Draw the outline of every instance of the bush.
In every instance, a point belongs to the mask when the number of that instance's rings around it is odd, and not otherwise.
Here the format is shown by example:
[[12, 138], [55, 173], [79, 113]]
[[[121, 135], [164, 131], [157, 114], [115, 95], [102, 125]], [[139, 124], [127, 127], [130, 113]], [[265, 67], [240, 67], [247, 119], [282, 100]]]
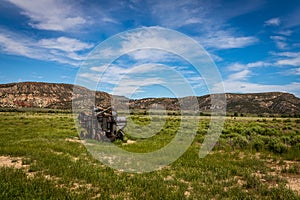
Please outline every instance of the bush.
[[238, 135], [238, 136], [233, 138], [233, 142], [234, 146], [239, 146], [241, 148], [245, 148], [248, 144], [249, 142], [245, 136]]
[[300, 144], [300, 135], [295, 135], [297, 136], [292, 137], [290, 142], [292, 146], [299, 144]]
[[300, 144], [296, 144], [298, 145], [293, 146], [289, 149], [287, 153], [283, 154], [283, 157], [288, 160], [295, 160], [300, 161]]
[[263, 140], [261, 138], [257, 137], [256, 137], [252, 140], [251, 144], [252, 142], [252, 147], [257, 151], [258, 151], [262, 150], [265, 144]]
[[279, 133], [276, 129], [272, 128], [265, 128], [264, 133], [263, 131], [263, 135], [274, 136], [279, 135]]
[[272, 138], [269, 143], [268, 145], [268, 149], [272, 152], [281, 154], [287, 152], [288, 148], [288, 147], [277, 138]]
[[281, 142], [282, 142], [287, 145], [288, 144], [292, 143], [291, 142], [291, 140], [290, 136], [281, 136], [280, 138]]

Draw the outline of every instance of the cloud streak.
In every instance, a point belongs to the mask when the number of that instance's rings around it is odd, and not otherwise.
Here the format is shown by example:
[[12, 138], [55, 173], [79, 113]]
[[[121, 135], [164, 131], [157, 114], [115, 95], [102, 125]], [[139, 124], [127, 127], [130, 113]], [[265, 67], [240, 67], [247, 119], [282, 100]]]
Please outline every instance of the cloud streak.
[[[300, 95], [300, 82], [293, 82], [286, 84], [265, 84], [255, 83], [251, 82], [251, 76], [253, 76], [252, 70], [256, 68], [266, 67], [281, 68], [288, 65], [291, 66], [299, 66], [300, 64], [299, 53], [293, 52], [282, 52], [274, 55], [288, 57], [288, 59], [283, 59], [277, 58], [277, 61], [273, 62], [269, 62], [259, 61], [245, 64], [235, 63], [227, 67], [227, 70], [234, 73], [229, 74], [223, 82], [226, 92], [237, 93], [247, 93], [266, 92], [270, 92], [279, 91], [293, 93], [298, 96]], [[284, 70], [281, 74], [286, 75], [284, 76], [291, 75], [300, 75], [300, 68], [293, 68], [288, 70], [284, 69]]]
[[73, 28], [81, 26], [87, 23], [87, 21], [84, 17], [80, 15], [79, 11], [72, 6], [71, 2], [67, 3], [63, 1], [49, 0], [33, 0], [29, 1], [17, 0], [6, 0], [16, 6], [22, 10], [21, 14], [27, 16], [30, 20], [29, 25], [34, 28], [42, 30], [62, 31], [66, 31]]
[[54, 61], [60, 63], [72, 65], [78, 65], [80, 61], [84, 59], [84, 56], [79, 52], [87, 50], [93, 47], [93, 44], [85, 43], [73, 38], [63, 37], [46, 39], [36, 40], [16, 34], [6, 30], [2, 30], [0, 34], [0, 51], [6, 54], [24, 56], [30, 58], [46, 61]]
[[242, 37], [244, 36], [235, 36], [232, 34], [226, 31], [219, 31], [215, 32], [210, 34], [211, 35], [201, 37], [196, 40], [205, 47], [209, 48], [222, 49], [245, 48], [243, 47], [249, 46], [258, 42], [258, 39], [252, 36]]
[[270, 92], [279, 91], [293, 93], [298, 96], [300, 95], [300, 83], [296, 82], [291, 82], [293, 83], [279, 85], [273, 84], [262, 84], [254, 83], [243, 81], [231, 81], [227, 80], [223, 82], [225, 89], [226, 92], [237, 93], [249, 93], [266, 92]]
[[281, 20], [278, 18], [272, 18], [266, 21], [265, 22], [265, 26], [279, 26], [281, 24]]
[[263, 4], [259, 1], [254, 0], [250, 3], [238, 3], [240, 6], [234, 5], [240, 9], [232, 9], [231, 4], [229, 3], [223, 4], [218, 1], [198, 1], [188, 0], [186, 1], [153, 1], [151, 4], [151, 14], [163, 26], [176, 29], [184, 27], [191, 27], [189, 28], [198, 27], [195, 31], [198, 35], [193, 37], [202, 45], [207, 48], [222, 49], [242, 48], [258, 42], [258, 39], [252, 36], [246, 36], [238, 35], [227, 26], [229, 25], [224, 26], [227, 20], [237, 16], [242, 15], [257, 9]]
[[276, 62], [276, 65], [281, 66], [287, 66], [300, 67], [300, 52], [281, 52], [279, 53], [273, 53], [273, 55], [282, 57], [280, 58], [278, 58]]

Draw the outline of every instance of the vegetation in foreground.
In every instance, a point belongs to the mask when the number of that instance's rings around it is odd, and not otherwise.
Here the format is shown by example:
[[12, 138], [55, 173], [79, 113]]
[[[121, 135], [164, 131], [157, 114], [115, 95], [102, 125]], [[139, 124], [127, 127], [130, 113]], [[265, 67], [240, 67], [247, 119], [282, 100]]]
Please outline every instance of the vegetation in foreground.
[[[228, 118], [224, 125], [224, 129], [220, 139], [212, 152], [203, 159], [199, 159], [198, 155], [201, 144], [209, 127], [209, 118], [201, 118], [195, 140], [187, 152], [171, 165], [160, 170], [148, 173], [136, 174], [122, 172], [109, 168], [93, 158], [78, 138], [72, 115], [61, 113], [7, 113], [0, 113], [0, 199], [142, 199], [266, 199], [300, 199], [299, 193], [300, 167], [300, 119], [246, 118]], [[129, 152], [147, 152], [155, 150], [164, 146], [174, 137], [179, 126], [180, 121], [179, 116], [168, 116], [162, 130], [156, 135], [147, 139], [139, 139], [129, 136], [129, 139], [137, 142], [124, 145], [120, 142], [115, 143]], [[136, 115], [132, 118], [140, 125], [148, 125], [150, 118]], [[128, 127], [129, 130], [134, 127]]]

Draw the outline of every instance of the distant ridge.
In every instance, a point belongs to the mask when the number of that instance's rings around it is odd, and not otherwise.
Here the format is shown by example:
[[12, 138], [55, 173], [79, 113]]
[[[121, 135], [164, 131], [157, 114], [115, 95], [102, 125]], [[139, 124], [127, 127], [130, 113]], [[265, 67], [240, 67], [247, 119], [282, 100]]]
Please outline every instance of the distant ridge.
[[[81, 86], [75, 86], [71, 84], [35, 82], [22, 82], [16, 83], [0, 84], [0, 108], [39, 108], [62, 109], [72, 109], [73, 88], [75, 87], [82, 94], [87, 94], [93, 91]], [[227, 112], [233, 113], [252, 114], [262, 115], [263, 114], [274, 114], [296, 116], [294, 115], [300, 116], [300, 99], [292, 94], [280, 92], [267, 92], [265, 93], [252, 93], [242, 94], [226, 93], [227, 105]], [[143, 109], [147, 108], [153, 104], [158, 103], [164, 105], [169, 110], [180, 110], [177, 98], [150, 98], [128, 101], [127, 97], [118, 96], [117, 98], [124, 100], [124, 105], [134, 109]], [[96, 105], [109, 106], [112, 97], [113, 96], [105, 92], [96, 91]], [[210, 100], [212, 95], [206, 95], [197, 97], [200, 110], [204, 112], [209, 111], [211, 107]], [[84, 97], [80, 96], [73, 97], [79, 99]]]

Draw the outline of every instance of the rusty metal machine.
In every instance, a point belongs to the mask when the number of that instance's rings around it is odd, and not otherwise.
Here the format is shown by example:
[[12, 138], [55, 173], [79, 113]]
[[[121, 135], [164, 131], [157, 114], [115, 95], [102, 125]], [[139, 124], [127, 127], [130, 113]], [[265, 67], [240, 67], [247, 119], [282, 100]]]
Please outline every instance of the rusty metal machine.
[[112, 108], [110, 107], [106, 108], [98, 107], [93, 107], [89, 113], [81, 112], [78, 117], [79, 122], [81, 126], [86, 131], [82, 131], [80, 137], [83, 139], [94, 139], [100, 141], [113, 141], [117, 139], [123, 140], [124, 136], [123, 128], [124, 129], [125, 128], [127, 121], [126, 122], [126, 117], [122, 117], [118, 116], [116, 111]]

